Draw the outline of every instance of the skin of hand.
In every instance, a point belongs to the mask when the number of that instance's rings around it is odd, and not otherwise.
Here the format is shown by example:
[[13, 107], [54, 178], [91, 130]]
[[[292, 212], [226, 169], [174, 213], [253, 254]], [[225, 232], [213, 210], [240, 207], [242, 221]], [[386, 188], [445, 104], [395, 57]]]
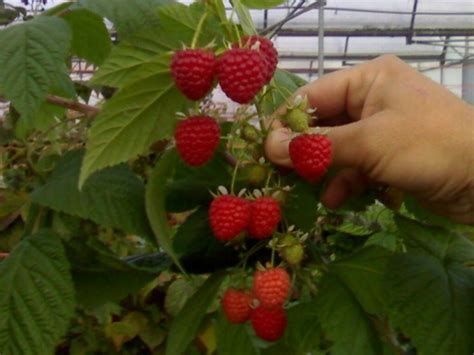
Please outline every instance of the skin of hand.
[[[329, 74], [299, 89], [294, 95], [308, 96], [308, 106], [317, 108], [318, 124], [331, 127], [325, 130], [333, 146], [333, 165], [341, 169], [329, 183], [322, 197], [323, 204], [330, 208], [337, 208], [353, 195], [359, 194], [370, 184], [379, 184], [391, 186], [414, 195], [422, 205], [434, 212], [462, 223], [474, 224], [474, 107], [463, 101], [443, 87], [427, 78], [395, 56], [384, 56], [354, 67]], [[265, 143], [266, 156], [277, 165], [292, 167], [288, 151], [291, 132], [276, 119]], [[275, 119], [285, 113], [286, 108], [282, 107], [274, 114]]]

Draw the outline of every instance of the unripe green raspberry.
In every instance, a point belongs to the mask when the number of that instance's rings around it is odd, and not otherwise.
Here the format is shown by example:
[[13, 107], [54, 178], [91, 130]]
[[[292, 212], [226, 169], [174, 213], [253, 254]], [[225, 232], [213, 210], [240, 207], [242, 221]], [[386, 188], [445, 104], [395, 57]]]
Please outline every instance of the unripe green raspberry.
[[281, 257], [290, 265], [295, 266], [300, 264], [304, 257], [304, 248], [296, 237], [290, 234], [289, 234], [280, 239], [279, 246], [281, 246], [279, 252]]
[[309, 128], [309, 121], [311, 118], [309, 114], [298, 107], [297, 107], [288, 111], [285, 117], [286, 122], [293, 132], [306, 132]]
[[260, 134], [257, 128], [249, 124], [245, 124], [242, 129], [241, 132], [241, 137], [248, 142], [253, 143], [257, 142], [260, 138]]
[[268, 175], [268, 170], [266, 167], [259, 164], [248, 164], [242, 168], [244, 178], [247, 184], [253, 187], [260, 187], [264, 185]]

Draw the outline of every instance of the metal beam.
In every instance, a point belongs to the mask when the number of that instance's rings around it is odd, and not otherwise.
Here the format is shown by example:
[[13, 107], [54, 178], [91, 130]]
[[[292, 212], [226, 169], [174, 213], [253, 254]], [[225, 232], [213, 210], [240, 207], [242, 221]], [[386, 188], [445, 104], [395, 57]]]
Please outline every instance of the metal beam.
[[[329, 54], [324, 54], [325, 60], [349, 60], [364, 61], [373, 59], [380, 56], [380, 53], [358, 53], [336, 54]], [[416, 62], [422, 62], [441, 61], [441, 54], [437, 54], [433, 53], [425, 54], [393, 53], [403, 60], [407, 61]], [[283, 52], [279, 54], [279, 60], [318, 60], [318, 53], [285, 53]]]
[[324, 74], [324, 29], [325, 25], [324, 20], [324, 5], [325, 7], [327, 1], [323, 0], [318, 10], [318, 78], [321, 78]]
[[413, 9], [410, 22], [410, 32], [409, 36], [407, 36], [406, 40], [407, 44], [411, 44], [412, 43], [413, 33], [415, 21], [416, 13], [418, 4], [418, 0], [414, 0]]
[[[354, 28], [350, 29], [332, 28], [325, 28], [325, 36], [328, 37], [405, 37], [409, 36], [411, 32], [410, 28]], [[413, 37], [456, 36], [474, 36], [474, 27], [472, 28], [418, 28], [413, 31]], [[318, 29], [281, 29], [278, 34], [279, 37], [318, 37]]]

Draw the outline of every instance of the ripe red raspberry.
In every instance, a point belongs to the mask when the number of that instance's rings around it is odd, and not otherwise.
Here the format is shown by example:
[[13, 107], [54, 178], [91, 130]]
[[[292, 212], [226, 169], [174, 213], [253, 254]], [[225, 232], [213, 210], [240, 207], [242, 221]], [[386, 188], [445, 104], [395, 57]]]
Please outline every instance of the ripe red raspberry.
[[269, 237], [272, 235], [281, 219], [281, 210], [278, 201], [271, 197], [258, 197], [251, 205], [251, 215], [248, 230], [250, 236], [254, 238], [261, 239]]
[[207, 162], [212, 156], [219, 143], [220, 137], [220, 128], [217, 122], [212, 117], [206, 116], [192, 116], [178, 123], [176, 130], [174, 135], [177, 149], [182, 159], [190, 166], [199, 166]]
[[209, 214], [210, 224], [216, 239], [223, 241], [231, 240], [247, 228], [250, 216], [250, 203], [246, 200], [242, 198], [230, 195], [223, 195], [215, 198], [210, 205]]
[[267, 341], [275, 341], [279, 339], [284, 335], [287, 324], [287, 318], [284, 308], [278, 308], [269, 310], [261, 306], [259, 306], [251, 312], [250, 318], [252, 326], [255, 331], [256, 335], [260, 338]]
[[243, 38], [242, 41], [243, 46], [246, 47], [252, 48], [256, 42], [260, 42], [259, 49], [263, 56], [266, 64], [267, 70], [265, 79], [267, 84], [271, 80], [273, 76], [277, 66], [278, 60], [278, 53], [274, 46], [272, 41], [265, 37], [255, 35]]
[[246, 104], [250, 102], [265, 84], [265, 78], [267, 71], [265, 61], [259, 51], [243, 48], [236, 48], [225, 51], [218, 59], [216, 72], [219, 83], [222, 89], [229, 98], [238, 103], [242, 104]]
[[331, 162], [332, 154], [332, 148], [331, 141], [326, 136], [318, 134], [302, 134], [293, 139], [290, 143], [289, 148], [289, 153], [296, 172], [305, 179], [311, 182], [314, 182], [318, 180], [326, 173], [327, 169]]
[[185, 49], [174, 53], [171, 63], [171, 73], [179, 90], [187, 97], [192, 100], [200, 100], [210, 91], [213, 85], [215, 70], [216, 59], [212, 52], [202, 49]]
[[251, 297], [249, 293], [242, 291], [230, 288], [225, 292], [221, 301], [222, 308], [229, 322], [234, 324], [245, 323], [249, 319], [251, 310], [250, 304], [251, 302]]
[[256, 297], [260, 302], [261, 306], [268, 308], [274, 308], [283, 306], [289, 294], [290, 286], [290, 278], [285, 269], [278, 267], [276, 268], [271, 268], [264, 271], [257, 271], [254, 273], [253, 286], [253, 291]]

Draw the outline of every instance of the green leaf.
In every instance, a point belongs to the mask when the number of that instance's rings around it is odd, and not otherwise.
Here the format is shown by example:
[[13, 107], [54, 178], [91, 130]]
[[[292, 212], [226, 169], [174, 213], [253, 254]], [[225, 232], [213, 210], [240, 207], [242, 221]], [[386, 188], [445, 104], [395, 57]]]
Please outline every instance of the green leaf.
[[60, 161], [45, 185], [38, 188], [31, 194], [31, 200], [41, 205], [75, 216], [91, 220], [103, 226], [119, 228], [129, 233], [135, 233], [154, 241], [145, 211], [145, 187], [138, 177], [130, 171], [128, 167], [123, 165], [113, 167], [99, 172], [91, 177], [80, 191], [77, 187], [83, 151], [74, 151], [66, 154]]
[[154, 233], [159, 245], [173, 260], [177, 265], [181, 268], [178, 258], [172, 246], [171, 232], [167, 217], [167, 212], [165, 208], [165, 190], [166, 182], [173, 173], [175, 163], [179, 158], [175, 150], [172, 150], [165, 152], [154, 168], [146, 187], [146, 211]]
[[191, 280], [183, 279], [177, 279], [170, 284], [166, 292], [165, 301], [164, 306], [167, 313], [174, 317], [181, 311], [185, 304], [191, 296], [195, 293], [196, 289]]
[[12, 102], [14, 106], [21, 114], [24, 119], [31, 120], [40, 107], [50, 87], [56, 84], [60, 76], [65, 74], [65, 68], [64, 61], [69, 48], [70, 32], [68, 25], [64, 20], [53, 17], [39, 17], [15, 26], [11, 26], [0, 32], [0, 79], [3, 95]]
[[160, 6], [173, 2], [168, 0], [142, 0], [138, 1], [120, 0], [80, 0], [79, 5], [108, 19], [113, 23], [120, 36], [124, 38], [131, 35], [138, 30], [146, 26], [154, 26], [158, 24], [158, 19], [155, 13], [155, 9]]
[[[106, 85], [121, 88], [135, 81], [160, 72], [169, 72], [170, 51], [181, 49], [183, 45], [190, 45], [200, 19], [207, 9], [201, 4], [195, 4], [188, 6], [179, 3], [167, 6], [160, 7], [157, 13], [161, 23], [156, 27], [143, 29], [117, 45], [112, 51], [110, 56], [94, 76], [92, 80], [92, 84]], [[197, 45], [202, 47], [214, 40], [218, 42], [222, 41], [222, 35], [219, 23], [213, 16], [208, 16], [203, 25]]]
[[396, 216], [395, 220], [401, 234], [409, 248], [414, 251], [427, 253], [445, 262], [457, 262], [462, 263], [474, 261], [474, 243], [460, 235], [448, 231], [439, 227], [428, 226], [416, 221], [400, 216]]
[[299, 230], [308, 231], [314, 227], [318, 211], [318, 207], [320, 190], [320, 186], [308, 183], [300, 180], [295, 184], [293, 189], [289, 192], [289, 196], [284, 206], [284, 214], [290, 225], [295, 225]]
[[392, 254], [388, 251], [382, 248], [375, 246], [361, 249], [349, 256], [330, 264], [329, 268], [330, 272], [337, 277], [352, 294], [366, 312], [373, 314], [383, 314], [385, 309], [385, 298], [386, 296], [383, 281], [385, 268]]
[[147, 152], [151, 144], [158, 140], [171, 137], [176, 123], [175, 115], [178, 111], [183, 112], [191, 106], [191, 102], [185, 99], [175, 87], [169, 74], [157, 74], [128, 86], [112, 97], [104, 106], [102, 111], [95, 119], [90, 129], [86, 152], [78, 184], [82, 186], [86, 180], [94, 171], [123, 162]]
[[330, 350], [331, 355], [378, 355], [382, 353], [382, 345], [378, 338], [376, 330], [371, 321], [349, 288], [334, 274], [328, 274], [323, 279], [320, 286], [318, 297], [319, 318], [323, 329], [334, 343]]
[[[462, 265], [471, 263], [474, 259], [474, 243], [463, 237], [439, 227], [427, 226], [419, 222], [396, 215], [395, 221], [408, 248], [409, 253], [396, 255], [391, 260], [387, 269], [387, 278], [389, 310], [392, 321], [411, 337], [420, 354], [465, 354], [474, 349], [474, 305], [472, 301], [474, 294], [474, 270]], [[416, 310], [417, 314], [412, 314]]]
[[393, 233], [389, 232], [377, 232], [369, 237], [365, 243], [365, 246], [369, 246], [374, 245], [379, 246], [391, 251], [395, 251], [397, 248], [397, 235]]
[[119, 258], [94, 237], [84, 240], [84, 237], [78, 237], [68, 241], [66, 245], [66, 249], [68, 257], [71, 263], [73, 279], [76, 291], [77, 299], [80, 304], [86, 308], [91, 309], [109, 302], [119, 302], [128, 295], [136, 292], [156, 277], [156, 274], [170, 267], [171, 262], [169, 258], [163, 254], [158, 255], [153, 267], [140, 267]]
[[[300, 87], [306, 84], [307, 82], [296, 75], [284, 70], [277, 69], [272, 80], [271, 93], [265, 95], [262, 105], [263, 106], [263, 110], [266, 115], [270, 115], [274, 113], [274, 111], [284, 104], [289, 97], [293, 93]], [[280, 89], [284, 87], [284, 90]]]
[[222, 272], [218, 272], [211, 275], [194, 295], [188, 301], [180, 313], [175, 318], [171, 326], [166, 346], [166, 355], [175, 355], [183, 353], [196, 335], [208, 309], [214, 301], [226, 274]]
[[72, 53], [84, 59], [93, 64], [100, 65], [109, 54], [111, 47], [111, 40], [107, 29], [101, 17], [94, 13], [85, 9], [77, 9], [77, 10], [66, 13], [62, 18], [66, 20], [70, 26], [72, 31]]
[[180, 159], [176, 162], [174, 174], [171, 181], [166, 184], [166, 209], [170, 212], [182, 212], [191, 210], [199, 205], [207, 205], [212, 200], [212, 196], [208, 191], [215, 191], [219, 185], [225, 186], [229, 185], [231, 181], [231, 174], [228, 163], [220, 155], [216, 154], [209, 162], [202, 166], [196, 168], [190, 167]]
[[259, 351], [254, 347], [249, 330], [247, 325], [241, 324], [231, 324], [226, 318], [223, 312], [220, 312], [218, 318], [216, 326], [217, 348], [217, 354], [234, 355], [258, 355]]
[[441, 260], [429, 254], [409, 253], [394, 256], [388, 266], [386, 275], [388, 288], [387, 292], [390, 310], [389, 314], [391, 321], [403, 331], [411, 340], [416, 347], [418, 354], [441, 355], [449, 354], [456, 355], [470, 354], [474, 349], [474, 270], [464, 267], [457, 261]]
[[284, 0], [241, 0], [244, 5], [250, 8], [259, 9], [269, 9], [277, 6], [282, 4], [286, 1]]
[[104, 271], [100, 272], [80, 270], [72, 273], [78, 301], [82, 306], [89, 309], [93, 309], [108, 302], [119, 302], [127, 296], [135, 293], [156, 277], [151, 274], [137, 271]]
[[248, 35], [253, 35], [257, 33], [250, 12], [246, 6], [240, 1], [242, 0], [235, 0], [232, 2], [233, 6], [233, 7], [237, 14], [241, 25], [244, 32]]
[[318, 317], [318, 304], [314, 301], [302, 303], [287, 309], [288, 325], [284, 336], [283, 341], [292, 350], [291, 354], [298, 355], [302, 355], [311, 354], [318, 349], [321, 341], [321, 326]]
[[7, 259], [0, 263], [0, 353], [5, 355], [14, 354], [49, 354], [54, 352], [55, 347], [68, 328], [70, 319], [73, 315], [74, 307], [74, 294], [67, 260], [59, 237], [46, 231], [42, 231], [23, 240]]
[[176, 253], [180, 254], [180, 260], [185, 269], [194, 273], [206, 273], [235, 265], [239, 262], [239, 257], [235, 249], [216, 240], [210, 227], [207, 208], [200, 208], [194, 213], [179, 227], [173, 240], [173, 247]]

